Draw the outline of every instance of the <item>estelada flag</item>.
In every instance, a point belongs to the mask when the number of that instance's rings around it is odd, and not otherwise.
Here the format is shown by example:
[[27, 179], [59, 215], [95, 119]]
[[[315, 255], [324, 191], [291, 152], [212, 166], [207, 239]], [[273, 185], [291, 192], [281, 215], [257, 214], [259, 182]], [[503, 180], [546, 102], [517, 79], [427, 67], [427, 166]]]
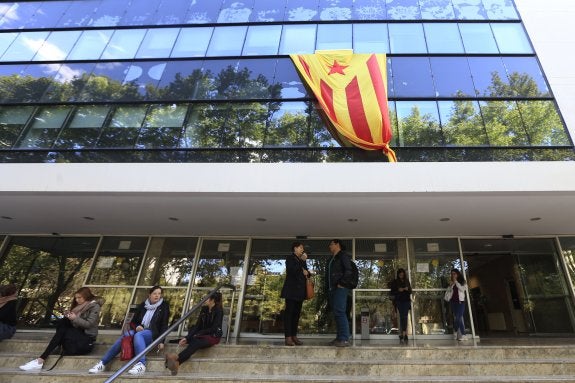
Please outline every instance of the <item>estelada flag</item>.
[[350, 50], [317, 51], [313, 54], [294, 54], [290, 56], [307, 87], [311, 90], [316, 97], [323, 112], [338, 135], [357, 147], [369, 150], [381, 150], [387, 155], [389, 162], [396, 162], [395, 152], [388, 146], [392, 136], [388, 110], [387, 89], [386, 54], [355, 54]]

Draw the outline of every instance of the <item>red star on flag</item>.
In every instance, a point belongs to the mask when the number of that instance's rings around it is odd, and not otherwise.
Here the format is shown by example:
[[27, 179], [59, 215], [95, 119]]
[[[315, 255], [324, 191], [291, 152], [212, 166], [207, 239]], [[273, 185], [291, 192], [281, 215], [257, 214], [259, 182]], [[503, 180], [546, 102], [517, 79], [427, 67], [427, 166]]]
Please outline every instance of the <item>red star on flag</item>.
[[344, 69], [348, 67], [349, 66], [340, 65], [335, 59], [333, 65], [329, 67], [330, 69], [329, 73], [327, 74], [329, 75], [337, 73], [344, 75], [346, 74], [343, 71]]

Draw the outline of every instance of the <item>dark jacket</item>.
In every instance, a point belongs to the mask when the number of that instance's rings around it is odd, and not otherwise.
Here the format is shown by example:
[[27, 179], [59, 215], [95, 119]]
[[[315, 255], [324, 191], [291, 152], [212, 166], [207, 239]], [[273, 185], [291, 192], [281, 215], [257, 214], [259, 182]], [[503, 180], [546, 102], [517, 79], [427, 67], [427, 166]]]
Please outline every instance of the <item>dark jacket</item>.
[[[412, 289], [409, 281], [406, 277], [403, 281], [398, 278], [392, 281], [390, 285], [391, 290], [390, 292], [395, 302], [404, 302], [411, 301], [411, 297]], [[399, 291], [399, 288], [407, 288], [409, 289], [406, 291]]]
[[16, 326], [17, 322], [17, 315], [16, 311], [17, 305], [17, 300], [13, 300], [8, 302], [0, 308], [0, 322], [10, 326]]
[[219, 339], [222, 335], [223, 309], [218, 306], [214, 306], [211, 311], [210, 311], [208, 306], [203, 306], [201, 310], [195, 325], [191, 327], [186, 337], [189, 344], [194, 336], [208, 335]]
[[336, 288], [339, 283], [342, 287], [349, 286], [351, 283], [352, 272], [351, 259], [350, 255], [342, 250], [328, 260], [328, 265], [326, 273], [327, 289], [332, 290]]
[[[169, 304], [164, 300], [160, 306], [156, 308], [150, 324], [149, 328], [152, 332], [152, 336], [153, 340], [157, 339], [160, 335], [166, 331], [168, 327], [169, 317], [170, 315]], [[134, 328], [141, 325], [141, 323], [146, 312], [145, 301], [138, 305], [135, 313], [130, 323]], [[162, 339], [162, 344], [164, 341]]]
[[281, 294], [281, 298], [297, 301], [304, 301], [306, 294], [306, 278], [303, 273], [303, 269], [308, 270], [306, 261], [302, 260], [292, 253], [291, 255], [286, 258], [286, 275]]

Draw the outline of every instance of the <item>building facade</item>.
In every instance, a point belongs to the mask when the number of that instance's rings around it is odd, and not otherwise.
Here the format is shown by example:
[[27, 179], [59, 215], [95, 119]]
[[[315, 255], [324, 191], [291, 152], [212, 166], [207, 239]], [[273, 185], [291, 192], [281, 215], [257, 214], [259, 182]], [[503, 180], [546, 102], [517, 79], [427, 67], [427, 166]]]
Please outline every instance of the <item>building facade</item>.
[[[305, 304], [302, 332], [312, 337], [334, 331], [320, 286], [330, 238], [342, 238], [360, 266], [360, 286], [349, 299], [355, 334], [361, 334], [360, 311], [369, 312], [368, 328], [373, 337], [391, 336], [397, 328], [387, 287], [399, 266], [408, 269], [415, 291], [410, 330], [416, 336], [442, 337], [451, 332], [451, 319], [442, 298], [450, 268], [464, 269], [470, 285], [466, 325], [475, 335], [573, 334], [575, 327], [572, 251], [575, 247], [575, 182], [573, 177], [574, 87], [568, 64], [556, 66], [543, 15], [561, 19], [550, 6], [527, 0], [242, 0], [59, 0], [0, 2], [0, 138], [2, 281], [21, 285], [21, 327], [47, 326], [77, 286], [88, 285], [107, 298], [102, 327], [119, 328], [130, 305], [143, 299], [147, 286], [163, 284], [177, 316], [217, 283], [234, 283], [236, 291], [226, 290], [230, 333], [234, 336], [282, 335], [280, 291], [284, 259], [294, 239], [303, 240], [310, 251], [311, 266], [318, 272], [316, 298]], [[288, 54], [351, 48], [357, 53], [387, 53], [389, 111], [398, 163], [388, 163], [383, 153], [345, 146], [328, 132], [312, 96], [299, 78]], [[564, 1], [553, 5], [567, 16], [575, 11]], [[561, 62], [573, 61], [566, 52]]]

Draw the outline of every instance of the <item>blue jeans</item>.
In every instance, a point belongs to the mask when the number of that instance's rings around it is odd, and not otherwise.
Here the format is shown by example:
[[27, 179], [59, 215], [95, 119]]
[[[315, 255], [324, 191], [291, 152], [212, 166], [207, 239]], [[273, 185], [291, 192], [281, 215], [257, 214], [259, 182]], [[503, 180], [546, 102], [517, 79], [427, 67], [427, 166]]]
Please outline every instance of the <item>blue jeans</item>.
[[[136, 356], [145, 349], [152, 341], [152, 330], [146, 329], [135, 333], [133, 341], [134, 341], [134, 350]], [[120, 353], [121, 349], [121, 344], [122, 334], [111, 347], [102, 358], [101, 362], [105, 365], [111, 361], [114, 357]], [[146, 363], [146, 359], [145, 355], [138, 361], [144, 364]], [[130, 334], [134, 334], [134, 330], [130, 330]]]
[[399, 335], [403, 335], [403, 332], [407, 332], [408, 319], [408, 315], [409, 311], [411, 308], [411, 302], [409, 301], [397, 301], [396, 303], [399, 314], [399, 327], [400, 327], [399, 331]]
[[465, 328], [464, 321], [463, 317], [465, 309], [465, 302], [456, 302], [450, 301], [452, 312], [454, 316], [454, 320], [453, 329], [454, 333], [458, 333], [458, 337], [460, 334], [461, 336], [465, 335]]
[[350, 336], [349, 331], [349, 324], [346, 307], [347, 307], [347, 298], [349, 289], [341, 287], [343, 288], [336, 288], [330, 291], [330, 302], [336, 324], [337, 334], [336, 339], [340, 341], [348, 341]]

